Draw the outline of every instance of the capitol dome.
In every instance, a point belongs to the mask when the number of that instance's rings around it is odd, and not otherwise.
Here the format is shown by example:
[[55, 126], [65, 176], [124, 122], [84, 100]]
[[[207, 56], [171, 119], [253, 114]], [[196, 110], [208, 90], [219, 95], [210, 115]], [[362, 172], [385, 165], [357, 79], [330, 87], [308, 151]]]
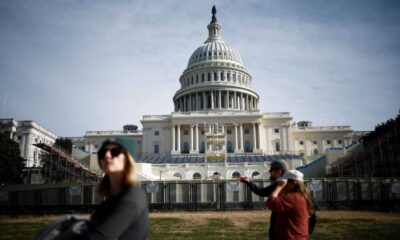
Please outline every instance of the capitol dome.
[[258, 111], [259, 96], [251, 86], [252, 78], [250, 74], [244, 66], [242, 59], [238, 52], [226, 44], [220, 34], [222, 26], [217, 22], [215, 6], [213, 7], [212, 14], [212, 19], [208, 27], [208, 37], [204, 44], [196, 49], [189, 59], [187, 67], [179, 79], [181, 87], [175, 94], [173, 99], [175, 108], [175, 112], [209, 111]]
[[203, 46], [201, 46], [194, 51], [189, 60], [187, 68], [189, 68], [197, 64], [200, 64], [204, 62], [215, 61], [224, 61], [229, 62], [243, 66], [243, 63], [241, 58], [237, 51], [225, 44], [223, 40], [218, 41], [206, 41]]

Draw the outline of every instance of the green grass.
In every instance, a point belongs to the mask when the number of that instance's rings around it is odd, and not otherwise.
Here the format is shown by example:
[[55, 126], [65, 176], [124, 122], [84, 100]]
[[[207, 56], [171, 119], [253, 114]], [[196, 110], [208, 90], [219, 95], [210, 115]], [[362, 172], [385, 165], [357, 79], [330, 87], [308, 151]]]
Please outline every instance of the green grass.
[[[189, 221], [177, 218], [151, 218], [148, 239], [152, 240], [165, 239], [227, 239], [267, 239], [268, 221], [256, 221], [248, 222], [246, 226], [240, 225], [236, 226], [233, 219], [228, 219], [224, 218], [220, 219], [216, 218], [203, 219], [198, 221], [195, 219]], [[391, 220], [343, 219], [337, 219], [319, 218], [314, 234], [309, 238], [312, 240], [355, 239], [400, 239], [400, 220], [395, 221]], [[39, 221], [34, 219], [15, 222], [8, 222], [3, 219], [0, 223], [0, 239], [4, 240], [9, 239], [15, 240], [24, 239], [32, 239], [38, 231], [46, 225], [49, 221]]]

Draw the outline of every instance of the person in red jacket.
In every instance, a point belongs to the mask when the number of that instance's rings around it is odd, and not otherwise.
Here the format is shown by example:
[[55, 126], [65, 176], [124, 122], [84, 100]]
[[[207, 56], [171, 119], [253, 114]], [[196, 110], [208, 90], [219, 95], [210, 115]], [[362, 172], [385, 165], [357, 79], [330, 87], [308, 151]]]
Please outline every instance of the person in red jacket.
[[309, 194], [304, 184], [303, 173], [296, 170], [288, 170], [283, 176], [278, 179], [278, 185], [274, 191], [268, 199], [266, 204], [269, 209], [277, 213], [277, 221], [275, 229], [275, 238], [278, 240], [299, 239], [308, 239], [308, 217], [313, 211], [313, 205]]

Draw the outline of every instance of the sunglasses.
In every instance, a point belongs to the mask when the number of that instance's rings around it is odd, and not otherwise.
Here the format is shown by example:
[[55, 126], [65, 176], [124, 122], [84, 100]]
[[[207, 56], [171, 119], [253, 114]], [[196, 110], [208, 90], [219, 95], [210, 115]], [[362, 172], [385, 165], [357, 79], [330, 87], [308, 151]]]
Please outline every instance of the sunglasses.
[[108, 151], [110, 151], [112, 157], [116, 157], [120, 155], [120, 154], [124, 152], [123, 148], [122, 148], [118, 146], [114, 146], [110, 147], [104, 147], [102, 148], [98, 151], [98, 155], [99, 159], [104, 159], [105, 156]]

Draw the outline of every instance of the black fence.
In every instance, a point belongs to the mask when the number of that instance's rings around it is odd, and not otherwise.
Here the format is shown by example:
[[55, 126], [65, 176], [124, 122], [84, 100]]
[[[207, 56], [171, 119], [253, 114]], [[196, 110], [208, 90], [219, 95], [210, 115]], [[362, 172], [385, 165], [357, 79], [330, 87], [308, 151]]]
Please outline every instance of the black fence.
[[[218, 211], [264, 209], [266, 198], [257, 196], [250, 191], [246, 185], [233, 181], [226, 180], [212, 181], [165, 181], [145, 182], [141, 183], [143, 189], [147, 194], [150, 211], [193, 211], [214, 210]], [[92, 212], [104, 199], [96, 193], [96, 185], [86, 184], [59, 184], [55, 185], [34, 185], [0, 186], [0, 214], [47, 214], [51, 213]], [[400, 211], [400, 179], [395, 178], [385, 179], [310, 179], [305, 181], [320, 209], [342, 209], [363, 210]], [[269, 181], [259, 180], [254, 182], [261, 187], [269, 185]]]

